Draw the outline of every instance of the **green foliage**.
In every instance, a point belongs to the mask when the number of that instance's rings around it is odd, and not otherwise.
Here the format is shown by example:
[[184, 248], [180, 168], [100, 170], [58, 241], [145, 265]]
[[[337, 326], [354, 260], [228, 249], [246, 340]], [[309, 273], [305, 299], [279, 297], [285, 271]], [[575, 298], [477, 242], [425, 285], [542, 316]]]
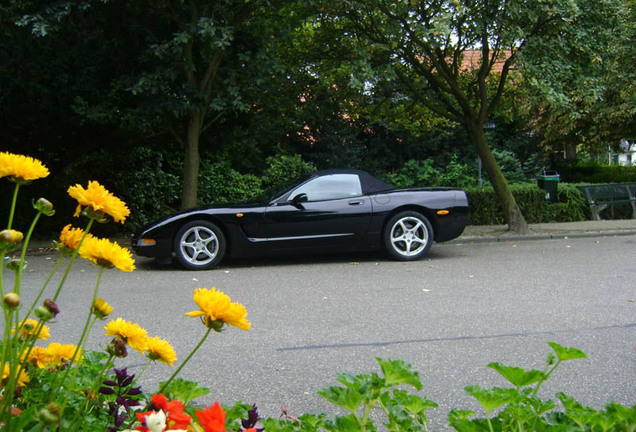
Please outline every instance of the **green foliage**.
[[[469, 419], [475, 412], [454, 410], [449, 415], [449, 424], [458, 431], [578, 431], [633, 431], [636, 418], [636, 404], [630, 408], [611, 403], [601, 410], [583, 406], [573, 398], [561, 393], [556, 394], [565, 411], [554, 411], [557, 405], [553, 400], [542, 400], [536, 397], [540, 388], [563, 362], [577, 359], [586, 358], [586, 354], [577, 348], [564, 347], [554, 342], [547, 343], [555, 352], [547, 355], [543, 371], [533, 370], [526, 371], [517, 367], [506, 366], [498, 363], [492, 363], [488, 366], [500, 373], [515, 388], [501, 388], [483, 389], [477, 386], [469, 386], [464, 390], [479, 402], [486, 412], [486, 417]], [[499, 408], [496, 415], [491, 414]]]
[[[559, 392], [556, 396], [564, 409], [558, 411], [556, 402], [550, 399], [544, 400], [537, 396], [541, 387], [564, 362], [587, 357], [585, 353], [575, 348], [566, 347], [554, 342], [547, 342], [554, 352], [547, 355], [544, 370], [528, 370], [493, 362], [488, 366], [498, 372], [508, 383], [513, 384], [512, 388], [469, 386], [465, 388], [466, 392], [477, 400], [486, 413], [485, 417], [476, 417], [474, 411], [457, 409], [451, 410], [448, 417], [449, 425], [459, 432], [537, 431], [620, 431], [633, 432], [636, 421], [636, 405], [628, 407], [611, 402], [600, 410], [584, 406], [571, 397]], [[262, 424], [268, 432], [298, 432], [335, 431], [358, 432], [382, 430], [415, 432], [427, 430], [427, 409], [437, 408], [437, 404], [400, 387], [412, 386], [417, 390], [421, 390], [421, 382], [418, 374], [401, 360], [378, 360], [383, 374], [337, 374], [336, 380], [342, 385], [323, 388], [317, 392], [345, 412], [329, 417], [324, 414], [312, 415], [305, 414], [296, 419], [284, 413], [284, 418], [262, 418]], [[383, 429], [378, 425], [378, 421], [383, 421]]]
[[412, 371], [412, 367], [401, 360], [385, 360], [377, 358], [382, 371], [382, 376], [376, 373], [355, 375], [342, 373], [337, 375], [337, 379], [343, 386], [333, 386], [321, 389], [317, 392], [331, 403], [349, 412], [345, 415], [340, 415], [326, 421], [323, 426], [326, 430], [359, 432], [369, 430], [376, 430], [376, 426], [372, 418], [372, 411], [377, 410], [384, 414], [384, 424], [387, 430], [394, 430], [415, 431], [426, 430], [426, 411], [430, 408], [436, 408], [438, 404], [399, 388], [405, 386], [411, 386], [420, 391], [422, 387], [418, 372]]
[[395, 186], [402, 187], [433, 186], [445, 186], [460, 187], [464, 188], [476, 185], [476, 179], [467, 165], [459, 162], [457, 156], [453, 155], [445, 166], [441, 168], [434, 166], [433, 160], [429, 159], [420, 161], [412, 160], [407, 161], [396, 173], [385, 174], [384, 179]]
[[[520, 184], [510, 186], [514, 196], [528, 222], [533, 223], [566, 222], [589, 220], [589, 207], [586, 200], [575, 186], [566, 184], [558, 184], [558, 202], [552, 203], [545, 200], [545, 191], [532, 184]], [[470, 210], [469, 225], [490, 225], [505, 224], [504, 218], [492, 187], [468, 188], [466, 190], [469, 200]]]
[[205, 160], [201, 164], [199, 175], [199, 203], [204, 204], [234, 202], [250, 199], [258, 195], [261, 191], [261, 179], [251, 174], [242, 174], [230, 167], [229, 163], [225, 162], [212, 162]]
[[284, 154], [268, 157], [266, 162], [268, 167], [263, 171], [262, 179], [263, 185], [268, 187], [282, 184], [292, 180], [304, 173], [308, 172], [312, 172], [316, 170], [314, 165], [303, 160], [302, 156], [299, 154], [288, 155]]
[[[199, 397], [205, 396], [212, 391], [208, 388], [202, 386], [195, 382], [186, 380], [182, 378], [177, 377], [168, 384], [164, 389], [163, 394], [170, 399], [178, 400], [186, 404]], [[163, 388], [165, 383], [164, 382], [160, 382], [158, 387]]]
[[143, 146], [129, 149], [124, 154], [114, 153], [104, 149], [88, 153], [67, 167], [65, 171], [65, 180], [71, 183], [84, 182], [86, 178], [97, 180], [118, 196], [122, 197], [131, 211], [131, 216], [127, 221], [126, 228], [132, 230], [137, 229], [143, 225], [175, 211], [178, 206], [181, 182], [178, 173], [179, 164], [174, 161], [182, 159], [176, 152], [156, 150], [152, 148]]
[[557, 165], [556, 169], [561, 176], [561, 181], [572, 183], [613, 183], [636, 182], [636, 166], [625, 166], [601, 164], [594, 161], [578, 161], [574, 163], [562, 164]]

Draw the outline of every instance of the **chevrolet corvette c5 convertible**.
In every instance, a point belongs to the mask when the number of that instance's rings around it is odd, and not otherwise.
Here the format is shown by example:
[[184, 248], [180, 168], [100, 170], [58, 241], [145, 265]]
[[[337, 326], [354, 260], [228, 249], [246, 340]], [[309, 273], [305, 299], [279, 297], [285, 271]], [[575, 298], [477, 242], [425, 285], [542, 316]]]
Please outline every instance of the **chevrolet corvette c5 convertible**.
[[441, 187], [419, 188], [397, 188], [361, 170], [332, 169], [305, 174], [288, 186], [270, 192], [255, 200], [231, 204], [218, 204], [180, 212], [147, 225], [133, 236], [132, 246], [137, 255], [156, 258], [161, 262], [168, 262], [175, 258], [185, 269], [206, 270], [216, 267], [224, 257], [247, 257], [280, 254], [323, 253], [365, 250], [385, 250], [393, 259], [407, 261], [419, 259], [426, 255], [433, 242], [443, 242], [461, 236], [468, 220], [468, 201], [465, 192], [456, 188]]

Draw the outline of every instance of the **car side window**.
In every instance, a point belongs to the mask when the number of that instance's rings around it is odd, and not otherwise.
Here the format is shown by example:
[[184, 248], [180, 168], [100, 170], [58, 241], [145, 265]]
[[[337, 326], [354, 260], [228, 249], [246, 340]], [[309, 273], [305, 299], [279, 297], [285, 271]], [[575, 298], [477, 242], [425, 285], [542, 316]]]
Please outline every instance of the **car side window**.
[[319, 177], [309, 181], [292, 192], [290, 199], [300, 194], [306, 194], [309, 202], [314, 201], [319, 201], [354, 197], [362, 195], [361, 185], [358, 175], [354, 174], [333, 174]]

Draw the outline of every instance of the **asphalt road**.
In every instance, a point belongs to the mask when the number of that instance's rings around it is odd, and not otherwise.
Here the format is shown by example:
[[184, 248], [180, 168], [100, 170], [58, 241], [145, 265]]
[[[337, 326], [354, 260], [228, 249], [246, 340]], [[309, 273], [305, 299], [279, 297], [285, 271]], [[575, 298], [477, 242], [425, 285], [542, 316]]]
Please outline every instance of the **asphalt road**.
[[[541, 390], [540, 397], [551, 398], [560, 390], [591, 406], [600, 407], [611, 400], [628, 405], [636, 404], [636, 236], [487, 243], [434, 245], [427, 260], [412, 263], [394, 262], [377, 255], [358, 255], [231, 262], [213, 271], [193, 272], [157, 267], [152, 260], [137, 258], [137, 270], [128, 274], [109, 269], [103, 277], [99, 294], [116, 308], [112, 316], [131, 320], [172, 343], [181, 361], [197, 343], [205, 330], [200, 321], [183, 315], [196, 308], [191, 295], [196, 287], [216, 287], [245, 305], [253, 328], [247, 332], [232, 328], [211, 336], [181, 374], [212, 389], [212, 394], [200, 400], [203, 405], [215, 401], [256, 403], [263, 415], [279, 416], [281, 406], [287, 406], [291, 416], [307, 412], [336, 412], [315, 391], [334, 382], [336, 372], [367, 373], [379, 370], [374, 357], [404, 359], [420, 372], [424, 395], [441, 405], [430, 414], [432, 430], [444, 430], [450, 408], [476, 409], [478, 405], [462, 390], [466, 385], [505, 386], [505, 381], [485, 365], [493, 361], [542, 370], [550, 341], [584, 350], [590, 358], [566, 363]], [[62, 312], [51, 326], [52, 341], [75, 343], [83, 325], [98, 271], [89, 263], [78, 260], [58, 301]], [[43, 282], [58, 256], [29, 256], [30, 266], [24, 278], [23, 295], [25, 302]], [[140, 379], [146, 391], [155, 391], [157, 381], [168, 377], [172, 370], [163, 364], [148, 369]], [[89, 348], [98, 349], [109, 343], [99, 324], [90, 335]], [[117, 364], [138, 372], [145, 362], [135, 351]], [[51, 292], [60, 278], [58, 274], [51, 283]]]

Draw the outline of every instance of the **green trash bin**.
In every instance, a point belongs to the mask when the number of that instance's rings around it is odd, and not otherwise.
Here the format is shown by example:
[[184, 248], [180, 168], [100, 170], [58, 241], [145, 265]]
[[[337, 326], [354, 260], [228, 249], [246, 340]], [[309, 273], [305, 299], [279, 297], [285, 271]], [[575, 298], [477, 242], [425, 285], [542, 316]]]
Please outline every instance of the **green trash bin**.
[[554, 171], [544, 171], [543, 173], [537, 176], [537, 183], [538, 187], [546, 191], [546, 195], [545, 197], [547, 201], [554, 202], [558, 202], [558, 184], [560, 179], [560, 175]]

